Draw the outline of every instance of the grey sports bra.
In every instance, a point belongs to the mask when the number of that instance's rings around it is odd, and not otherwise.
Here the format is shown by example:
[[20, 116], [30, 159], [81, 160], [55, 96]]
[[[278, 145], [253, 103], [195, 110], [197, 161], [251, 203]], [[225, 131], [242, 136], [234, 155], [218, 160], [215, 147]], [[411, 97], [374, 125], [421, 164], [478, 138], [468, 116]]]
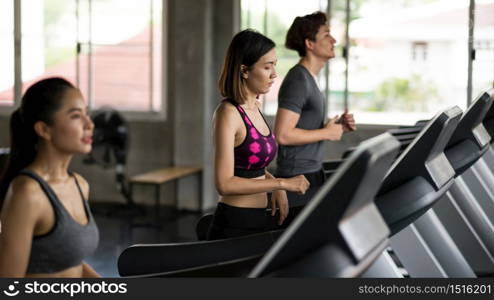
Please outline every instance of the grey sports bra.
[[73, 174], [69, 173], [74, 179], [81, 196], [88, 221], [87, 225], [82, 225], [75, 221], [59, 200], [52, 188], [42, 178], [32, 171], [25, 169], [20, 172], [19, 175], [24, 175], [32, 178], [37, 181], [49, 200], [54, 210], [55, 216], [55, 223], [52, 229], [48, 233], [33, 237], [27, 273], [55, 273], [80, 264], [82, 263], [83, 259], [92, 254], [97, 247], [99, 239], [99, 232], [86, 200], [84, 200], [83, 194], [76, 178]]

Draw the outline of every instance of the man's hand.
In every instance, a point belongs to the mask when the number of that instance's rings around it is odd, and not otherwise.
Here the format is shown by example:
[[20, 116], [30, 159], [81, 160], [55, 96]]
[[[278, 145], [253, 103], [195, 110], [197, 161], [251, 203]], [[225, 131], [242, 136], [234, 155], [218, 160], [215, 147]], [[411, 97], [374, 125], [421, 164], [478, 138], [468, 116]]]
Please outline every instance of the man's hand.
[[340, 140], [342, 135], [344, 131], [343, 126], [343, 124], [339, 123], [343, 116], [341, 118], [337, 115], [331, 119], [326, 123], [324, 128], [326, 131], [325, 135], [327, 140], [337, 141]]
[[343, 127], [343, 131], [345, 132], [354, 131], [356, 130], [356, 126], [353, 114], [349, 114], [348, 111], [348, 109], [345, 109], [344, 113], [342, 115], [338, 120], [337, 123], [341, 124]]

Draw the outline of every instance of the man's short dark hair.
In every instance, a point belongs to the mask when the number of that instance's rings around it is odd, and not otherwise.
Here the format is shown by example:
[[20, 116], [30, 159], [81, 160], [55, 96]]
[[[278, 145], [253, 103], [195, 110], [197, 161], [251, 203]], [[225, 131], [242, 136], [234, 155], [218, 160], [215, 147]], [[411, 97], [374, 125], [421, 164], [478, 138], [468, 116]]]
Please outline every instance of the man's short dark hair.
[[327, 18], [325, 13], [319, 11], [314, 13], [300, 17], [296, 17], [289, 29], [287, 33], [286, 38], [285, 44], [286, 48], [297, 51], [300, 57], [306, 56], [306, 51], [305, 40], [308, 39], [314, 41], [319, 29], [321, 25], [325, 25], [327, 21]]

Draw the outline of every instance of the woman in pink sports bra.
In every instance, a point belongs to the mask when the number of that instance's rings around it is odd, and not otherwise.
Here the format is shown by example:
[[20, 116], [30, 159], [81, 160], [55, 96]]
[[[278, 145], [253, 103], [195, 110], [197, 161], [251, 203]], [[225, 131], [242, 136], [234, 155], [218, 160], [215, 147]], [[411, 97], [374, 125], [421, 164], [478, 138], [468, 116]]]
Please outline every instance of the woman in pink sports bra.
[[236, 34], [228, 49], [219, 82], [219, 89], [225, 99], [218, 105], [213, 118], [215, 153], [215, 184], [220, 197], [208, 235], [208, 239], [230, 238], [269, 230], [270, 216], [267, 212], [268, 201], [267, 192], [272, 192], [271, 203], [271, 216], [277, 214], [278, 226], [288, 217], [288, 203], [285, 190], [304, 194], [310, 184], [303, 175], [290, 178], [275, 178], [266, 170], [266, 166], [276, 157], [277, 145], [273, 134], [259, 108], [258, 95], [267, 93], [277, 76], [275, 66], [277, 61], [274, 42], [256, 31], [248, 29]]

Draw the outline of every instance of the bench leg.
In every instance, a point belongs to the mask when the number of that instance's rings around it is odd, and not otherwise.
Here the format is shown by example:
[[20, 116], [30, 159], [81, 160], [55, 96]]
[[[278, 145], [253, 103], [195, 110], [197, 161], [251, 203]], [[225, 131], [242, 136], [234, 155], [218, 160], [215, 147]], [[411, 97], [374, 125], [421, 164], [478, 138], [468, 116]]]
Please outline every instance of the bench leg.
[[179, 184], [180, 186], [179, 181], [178, 179], [174, 180], [175, 194], [174, 203], [175, 209], [178, 213], [179, 209]]
[[160, 204], [159, 206], [160, 199], [160, 191], [161, 185], [157, 184], [155, 187], [155, 215], [156, 223], [159, 224], [160, 212]]
[[198, 173], [199, 178], [199, 182], [198, 197], [198, 205], [199, 205], [198, 210], [201, 214], [203, 210], [203, 193], [202, 195], [203, 189], [203, 173], [201, 172]]
[[128, 190], [130, 197], [132, 200], [133, 204], [135, 204], [135, 202], [133, 200], [134, 199], [133, 196], [133, 183], [130, 182], [128, 185], [128, 189], [130, 190]]

